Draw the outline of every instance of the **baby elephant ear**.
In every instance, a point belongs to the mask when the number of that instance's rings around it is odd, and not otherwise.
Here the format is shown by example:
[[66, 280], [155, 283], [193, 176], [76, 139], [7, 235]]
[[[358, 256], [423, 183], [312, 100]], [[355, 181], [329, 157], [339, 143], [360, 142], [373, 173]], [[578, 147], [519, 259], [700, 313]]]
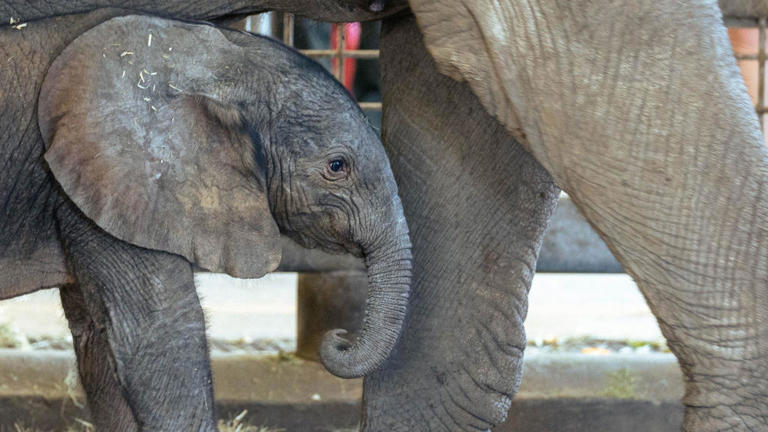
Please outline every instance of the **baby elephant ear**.
[[[280, 260], [279, 231], [270, 212], [259, 146], [251, 136], [259, 136], [244, 125], [238, 109], [212, 99], [232, 82], [218, 79], [217, 73], [227, 73], [221, 59], [242, 59], [242, 52], [213, 27], [131, 15], [110, 20], [81, 35], [52, 63], [39, 96], [39, 122], [47, 150], [44, 158], [65, 192], [83, 213], [111, 235], [138, 246], [179, 254], [202, 268], [239, 277], [259, 277], [276, 268]], [[216, 84], [218, 91], [207, 91], [203, 86]]]

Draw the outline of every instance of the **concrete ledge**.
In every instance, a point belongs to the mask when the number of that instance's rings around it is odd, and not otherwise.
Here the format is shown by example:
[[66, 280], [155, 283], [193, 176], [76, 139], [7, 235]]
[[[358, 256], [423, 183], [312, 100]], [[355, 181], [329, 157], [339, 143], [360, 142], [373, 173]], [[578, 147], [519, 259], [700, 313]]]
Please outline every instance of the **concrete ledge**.
[[494, 432], [631, 432], [643, 431], [664, 432], [679, 432], [683, 419], [683, 409], [682, 404], [669, 402], [661, 403], [633, 400], [597, 399], [516, 399], [510, 410], [507, 423], [495, 429]]
[[[683, 392], [681, 376], [675, 358], [669, 354], [587, 356], [576, 354], [539, 354], [526, 357], [524, 382], [512, 406], [507, 424], [496, 429], [503, 432], [574, 431], [678, 431], [682, 418], [682, 407], [678, 401]], [[251, 424], [283, 428], [287, 431], [324, 432], [354, 429], [359, 421], [361, 380], [343, 380], [331, 376], [319, 364], [287, 357], [257, 357], [245, 355], [214, 355], [213, 363], [218, 412], [222, 418], [234, 417], [247, 408]], [[0, 350], [0, 431], [12, 430], [14, 422], [45, 430], [61, 430], [75, 418], [88, 419], [87, 409], [77, 406], [84, 401], [81, 389], [66, 384], [74, 366], [72, 353], [62, 352]]]
[[641, 354], [584, 355], [583, 354], [541, 354], [525, 355], [524, 376], [516, 399], [554, 398], [582, 398], [586, 399], [603, 398], [641, 400], [654, 403], [669, 402], [677, 402], [682, 398], [684, 391], [682, 377], [677, 361], [673, 355], [656, 353]]

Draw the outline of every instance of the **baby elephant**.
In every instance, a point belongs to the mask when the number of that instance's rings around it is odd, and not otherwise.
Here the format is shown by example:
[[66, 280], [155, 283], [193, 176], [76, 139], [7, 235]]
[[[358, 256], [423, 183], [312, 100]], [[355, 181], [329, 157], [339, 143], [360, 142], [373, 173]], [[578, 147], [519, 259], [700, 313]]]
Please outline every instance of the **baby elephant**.
[[[411, 277], [410, 241], [397, 190], [381, 141], [351, 97], [321, 66], [273, 40], [211, 26], [103, 10], [83, 17], [63, 17], [30, 25], [24, 39], [13, 40], [21, 31], [0, 32], [0, 40], [49, 53], [15, 77], [7, 70], [1, 78], [22, 85], [43, 70], [37, 108], [40, 133], [32, 134], [10, 116], [0, 122], [13, 133], [2, 138], [0, 161], [13, 174], [0, 180], [0, 273], [0, 299], [45, 287], [62, 286], [62, 300], [74, 337], [81, 377], [97, 427], [102, 430], [198, 431], [215, 429], [212, 388], [203, 317], [193, 282], [193, 267], [244, 277], [259, 277], [275, 269], [281, 259], [280, 232], [303, 245], [363, 256], [367, 265], [370, 290], [362, 329], [354, 341], [344, 338], [345, 330], [330, 331], [321, 348], [322, 361], [331, 372], [342, 377], [362, 376], [383, 364], [397, 340], [405, 313]], [[13, 98], [0, 94], [0, 116], [29, 112]], [[57, 33], [82, 29], [68, 41]]]

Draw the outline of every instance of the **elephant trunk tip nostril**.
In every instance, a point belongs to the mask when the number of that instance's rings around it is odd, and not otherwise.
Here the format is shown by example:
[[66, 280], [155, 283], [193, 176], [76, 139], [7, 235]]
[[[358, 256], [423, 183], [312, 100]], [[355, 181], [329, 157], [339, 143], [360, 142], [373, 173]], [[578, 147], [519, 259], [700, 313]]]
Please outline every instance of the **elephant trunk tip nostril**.
[[320, 351], [321, 360], [327, 369], [334, 375], [344, 378], [352, 378], [361, 377], [372, 370], [370, 363], [361, 358], [357, 348], [350, 341], [343, 337], [348, 331], [341, 329], [329, 330], [325, 335], [321, 344]]
[[336, 329], [328, 332], [326, 336], [327, 342], [328, 344], [338, 351], [346, 351], [350, 349], [352, 345], [347, 339], [342, 337], [348, 333], [345, 329]]

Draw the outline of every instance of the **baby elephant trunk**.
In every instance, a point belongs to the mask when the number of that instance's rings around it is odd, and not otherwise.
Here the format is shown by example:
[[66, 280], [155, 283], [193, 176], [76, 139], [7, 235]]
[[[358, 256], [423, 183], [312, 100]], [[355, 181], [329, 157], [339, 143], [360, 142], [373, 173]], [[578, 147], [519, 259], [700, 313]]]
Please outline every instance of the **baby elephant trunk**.
[[396, 198], [390, 225], [372, 242], [362, 242], [368, 278], [368, 291], [365, 314], [358, 337], [353, 343], [343, 337], [347, 332], [342, 329], [330, 330], [324, 337], [320, 352], [322, 362], [331, 373], [342, 378], [351, 378], [363, 376], [374, 371], [388, 358], [398, 339], [404, 322], [410, 290], [412, 258], [408, 230], [399, 200]]

